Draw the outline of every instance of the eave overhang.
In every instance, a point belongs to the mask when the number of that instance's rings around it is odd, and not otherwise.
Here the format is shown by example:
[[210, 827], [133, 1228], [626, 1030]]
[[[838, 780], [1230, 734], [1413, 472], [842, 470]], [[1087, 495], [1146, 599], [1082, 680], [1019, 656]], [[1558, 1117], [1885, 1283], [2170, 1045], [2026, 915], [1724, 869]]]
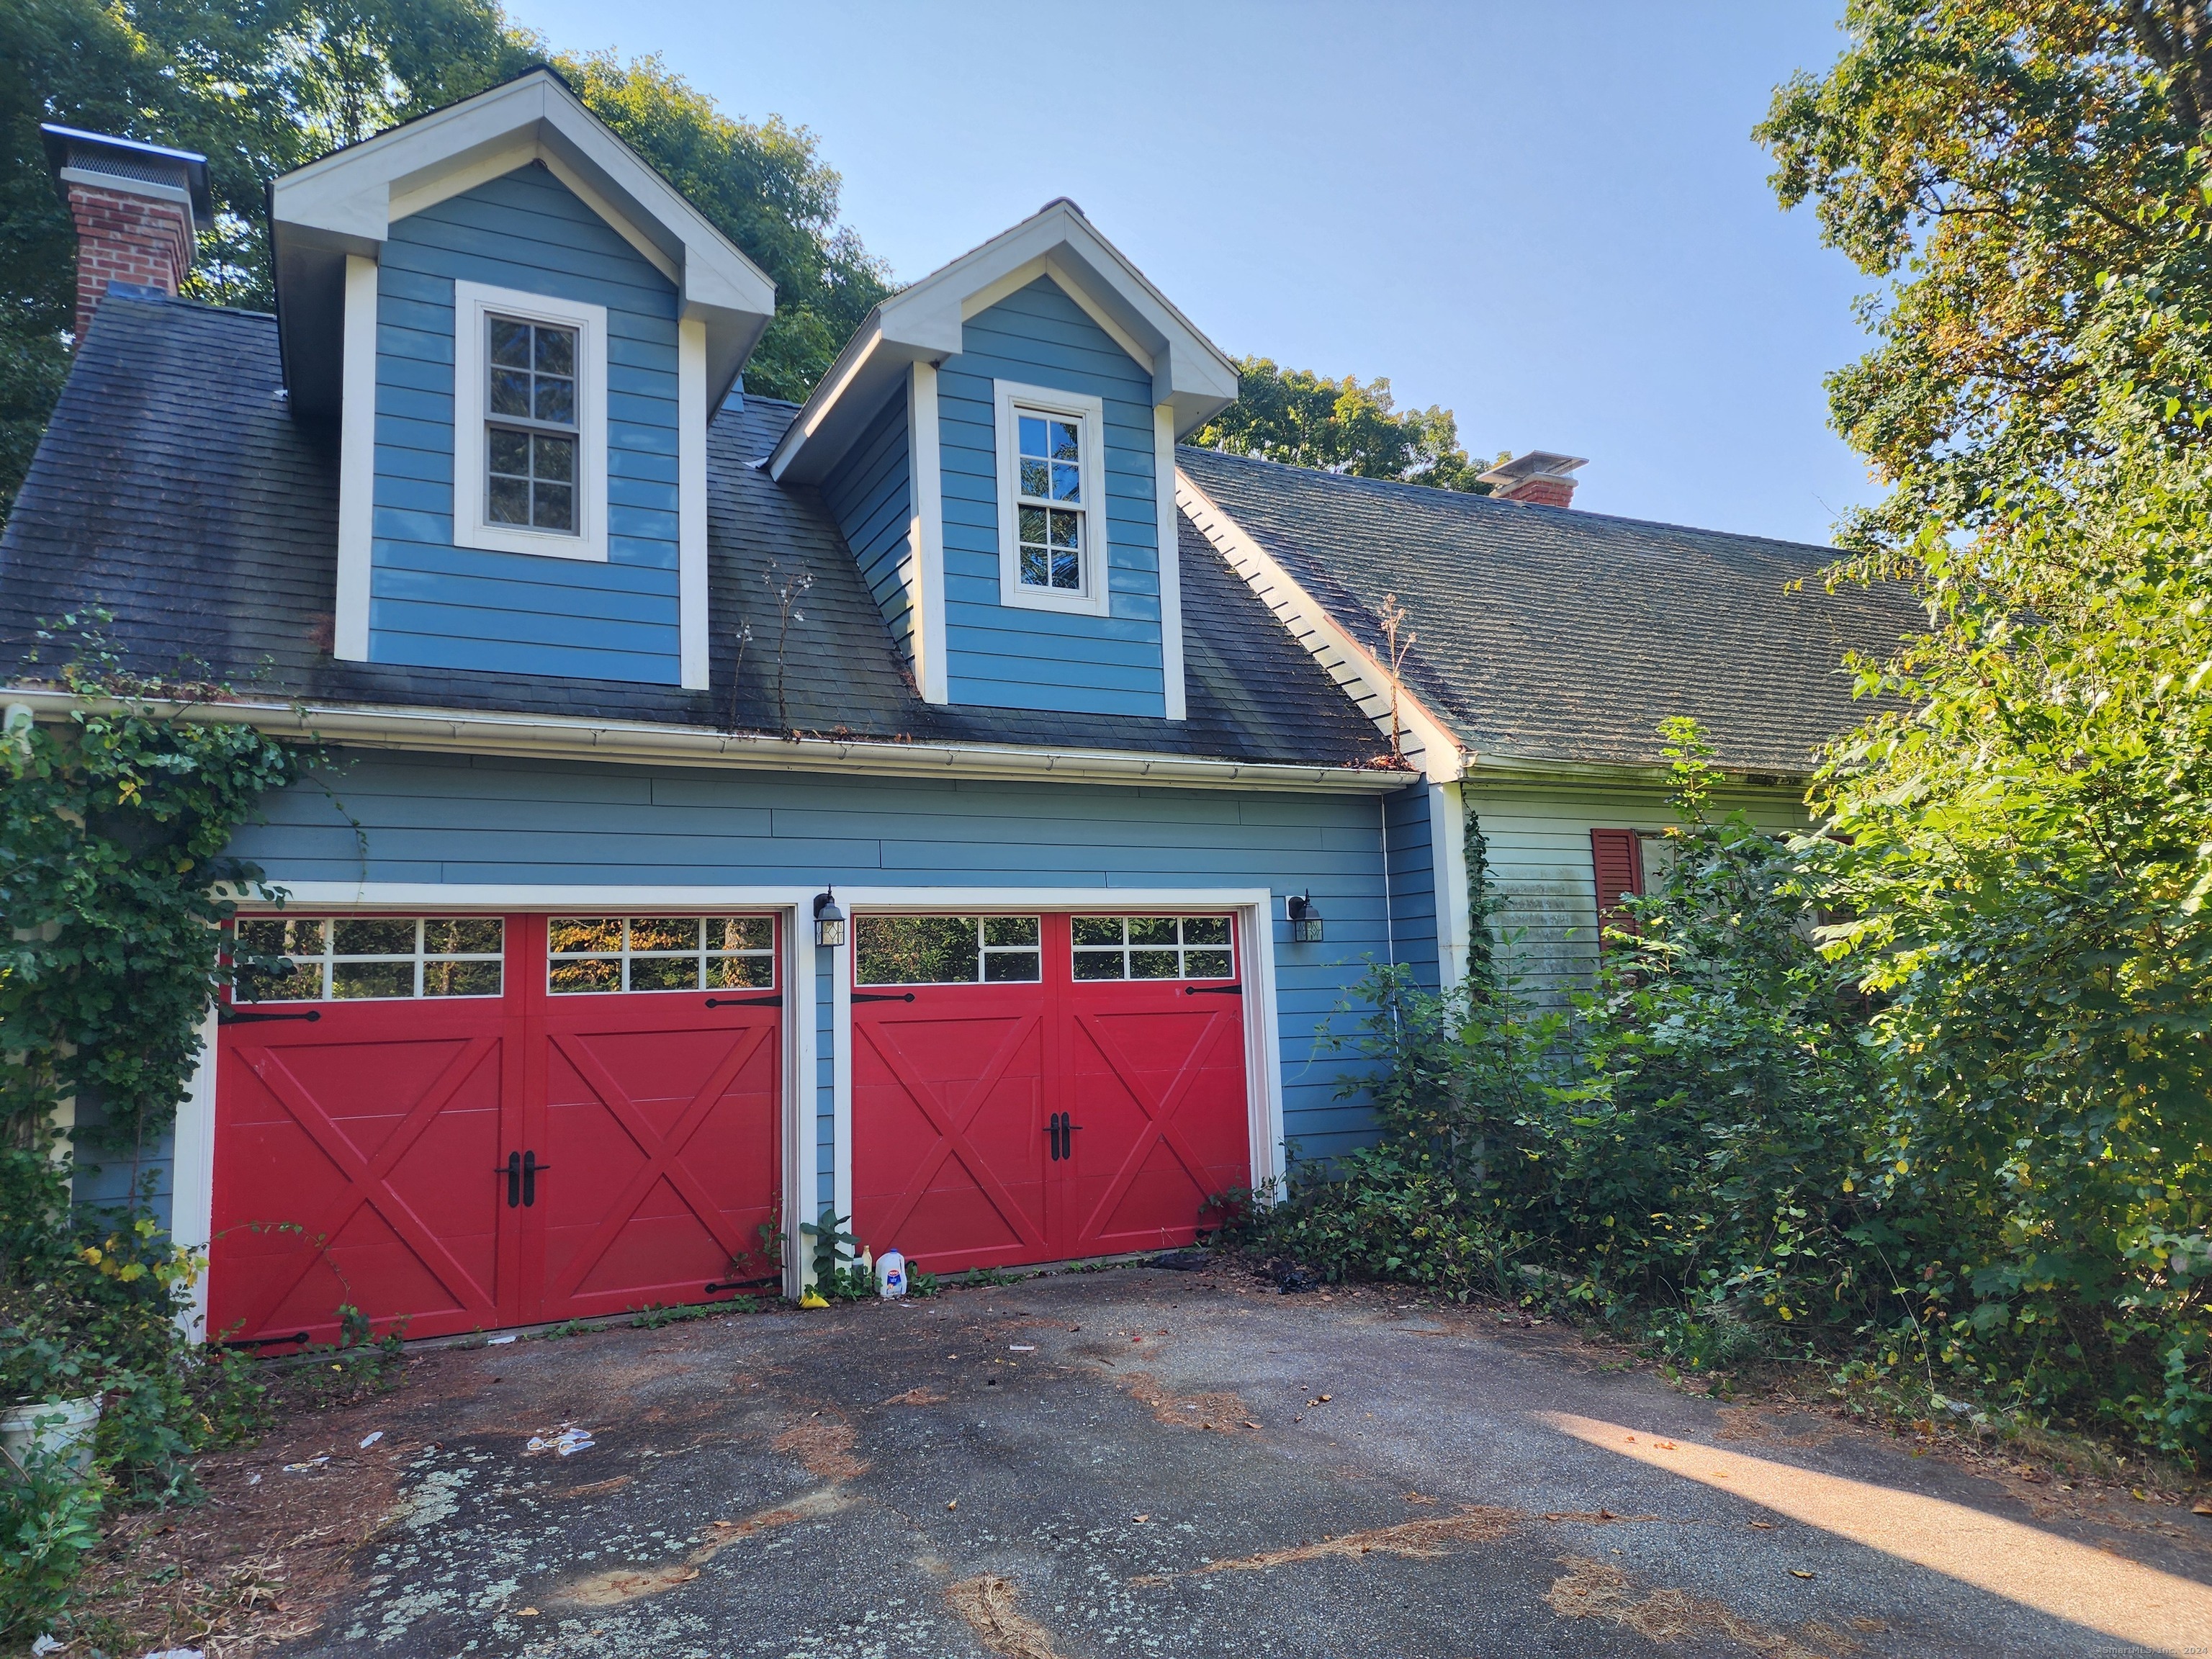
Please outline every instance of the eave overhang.
[[87, 697], [47, 687], [16, 686], [0, 690], [0, 700], [28, 705], [39, 719], [58, 721], [80, 711], [113, 712], [130, 707], [192, 721], [246, 725], [276, 736], [352, 746], [520, 757], [801, 771], [849, 776], [938, 777], [1161, 787], [1386, 793], [1419, 781], [1411, 770], [1281, 764], [1135, 751], [780, 736], [651, 722], [604, 720], [462, 709], [224, 699], [191, 702]]
[[966, 319], [1042, 276], [1055, 282], [1153, 376], [1152, 402], [1171, 407], [1178, 436], [1194, 429], [1237, 398], [1237, 368], [1070, 203], [1062, 199], [882, 302], [860, 325], [768, 459], [769, 471], [780, 481], [813, 483], [823, 477], [864, 430], [915, 362], [939, 363], [963, 350]]
[[280, 177], [270, 187], [270, 218], [285, 377], [297, 412], [335, 417], [341, 390], [344, 260], [349, 254], [376, 258], [398, 219], [533, 161], [542, 161], [678, 287], [681, 316], [706, 325], [709, 407], [718, 404], [775, 314], [775, 284], [751, 260], [586, 107], [551, 69], [538, 68], [470, 99], [416, 118]]

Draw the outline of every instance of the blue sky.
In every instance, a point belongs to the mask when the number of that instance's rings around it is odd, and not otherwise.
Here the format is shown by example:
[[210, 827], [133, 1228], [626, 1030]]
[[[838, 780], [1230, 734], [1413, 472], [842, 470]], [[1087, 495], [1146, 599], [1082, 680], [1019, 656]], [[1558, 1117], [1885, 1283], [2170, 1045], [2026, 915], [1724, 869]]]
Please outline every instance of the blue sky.
[[623, 0], [510, 0], [510, 15], [564, 48], [657, 53], [732, 113], [805, 125], [844, 179], [844, 216], [902, 280], [921, 275], [1060, 195], [1068, 195], [1221, 347], [1333, 374], [1389, 375], [1399, 403], [1453, 408], [1470, 453], [1546, 447], [1590, 457], [1577, 504], [1593, 510], [1820, 542], [1842, 510], [1875, 494], [1863, 465], [1826, 427], [1821, 376], [1865, 349], [1850, 302], [1870, 283], [1820, 242], [1809, 210], [1783, 215], [1765, 181], [1770, 162], [1747, 137], [1776, 83], [1795, 69], [1823, 70], [1839, 46], [1830, 0], [1519, 4], [1116, 0], [1084, 4]]

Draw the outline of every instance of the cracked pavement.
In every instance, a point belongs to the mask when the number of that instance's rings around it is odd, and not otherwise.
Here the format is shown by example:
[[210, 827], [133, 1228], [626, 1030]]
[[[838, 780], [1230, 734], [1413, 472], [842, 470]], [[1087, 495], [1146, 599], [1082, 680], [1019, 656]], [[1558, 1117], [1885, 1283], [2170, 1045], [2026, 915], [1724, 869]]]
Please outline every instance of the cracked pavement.
[[[2064, 1656], [2212, 1652], [2212, 1521], [2126, 1530], [2035, 1510], [2018, 1490], [1823, 1417], [1727, 1407], [1610, 1367], [1565, 1332], [1502, 1330], [1494, 1312], [1421, 1308], [1378, 1291], [1278, 1297], [1243, 1274], [1125, 1268], [809, 1313], [782, 1311], [423, 1352], [400, 1391], [330, 1419], [331, 1439], [386, 1431], [400, 1504], [353, 1559], [349, 1583], [297, 1655], [806, 1656], [806, 1659], [1287, 1654], [1413, 1659], [1645, 1654]], [[571, 1426], [593, 1440], [572, 1455], [525, 1448]]]

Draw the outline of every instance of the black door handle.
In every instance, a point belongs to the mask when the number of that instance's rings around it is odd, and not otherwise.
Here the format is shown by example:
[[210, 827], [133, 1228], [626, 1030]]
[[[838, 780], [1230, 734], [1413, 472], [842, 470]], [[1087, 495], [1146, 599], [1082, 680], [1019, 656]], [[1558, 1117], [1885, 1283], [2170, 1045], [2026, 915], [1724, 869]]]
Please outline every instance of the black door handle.
[[912, 991], [902, 994], [873, 994], [855, 992], [851, 994], [850, 1001], [855, 1004], [866, 1002], [901, 1001], [910, 1003], [915, 1001], [915, 995]]
[[218, 1008], [218, 1024], [224, 1024], [291, 1021], [319, 1022], [322, 1016], [320, 1010], [311, 1010], [301, 1012], [278, 1013], [252, 1012], [238, 1012], [228, 1007]]
[[1049, 1156], [1051, 1161], [1062, 1161], [1072, 1155], [1072, 1145], [1068, 1138], [1074, 1127], [1069, 1121], [1069, 1113], [1056, 1112], [1051, 1115], [1045, 1132], [1049, 1138]]
[[495, 1167], [495, 1176], [504, 1174], [507, 1181], [507, 1204], [508, 1207], [515, 1207], [520, 1203], [520, 1188], [522, 1156], [520, 1152], [511, 1152], [503, 1165]]
[[773, 995], [738, 998], [707, 998], [704, 1005], [709, 1008], [728, 1006], [782, 1006], [783, 998], [780, 993]]
[[1043, 1131], [1048, 1137], [1048, 1161], [1060, 1161], [1060, 1115], [1055, 1112], [1049, 1115], [1048, 1124]]
[[1186, 986], [1184, 992], [1186, 995], [1203, 994], [1242, 995], [1242, 984], [1231, 984], [1223, 986], [1212, 987]]
[[522, 1189], [521, 1206], [527, 1207], [534, 1206], [536, 1193], [536, 1178], [539, 1173], [550, 1172], [551, 1165], [538, 1164], [535, 1152], [532, 1150], [522, 1153], [521, 1177]]

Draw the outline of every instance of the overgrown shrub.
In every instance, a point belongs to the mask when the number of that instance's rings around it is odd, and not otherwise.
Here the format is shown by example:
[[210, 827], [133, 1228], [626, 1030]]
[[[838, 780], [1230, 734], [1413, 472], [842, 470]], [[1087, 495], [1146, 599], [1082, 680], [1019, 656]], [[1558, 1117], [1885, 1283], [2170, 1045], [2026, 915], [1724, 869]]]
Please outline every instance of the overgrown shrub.
[[[1729, 1365], [1757, 1352], [1812, 1356], [2119, 1430], [2164, 1452], [2198, 1459], [2212, 1448], [2212, 1376], [2208, 1376], [2205, 1039], [2212, 931], [2197, 920], [2212, 878], [2181, 883], [2208, 856], [2174, 827], [2187, 802], [2175, 739], [2074, 774], [2045, 757], [2059, 783], [1996, 793], [1956, 778], [1899, 789], [1898, 757], [1853, 750], [1829, 775], [1833, 832], [1786, 839], [1711, 810], [1715, 775], [1693, 726], [1667, 728], [1677, 769], [1671, 867], [1659, 891], [1628, 903], [1595, 984], [1565, 1016], [1534, 1012], [1480, 958], [1467, 984], [1443, 996], [1418, 990], [1402, 969], [1375, 969], [1360, 990], [1381, 1144], [1295, 1176], [1285, 1192], [1240, 1223], [1241, 1237], [1328, 1271], [1570, 1306], [1626, 1325], [1692, 1366]], [[1881, 740], [1918, 756], [1914, 727], [1900, 715]], [[2064, 695], [2098, 708], [2118, 699], [2076, 679]], [[2011, 644], [2008, 676], [2056, 646]], [[2179, 674], [2128, 693], [2150, 705]]]
[[[179, 1322], [199, 1261], [170, 1244], [141, 1193], [97, 1212], [71, 1201], [76, 1160], [149, 1151], [167, 1130], [191, 1079], [201, 1021], [224, 974], [218, 930], [234, 908], [225, 892], [254, 888], [258, 872], [225, 860], [224, 848], [266, 792], [297, 778], [309, 755], [249, 729], [160, 712], [112, 676], [68, 669], [58, 678], [88, 700], [67, 723], [9, 730], [0, 748], [0, 1401], [102, 1398], [93, 1475], [36, 1468], [0, 1493], [0, 1634], [55, 1618], [104, 1502], [167, 1503], [196, 1496], [190, 1461], [204, 1446], [257, 1425], [260, 1391], [245, 1364], [189, 1343]], [[66, 1145], [53, 1124], [58, 1106], [76, 1100], [77, 1127]]]

